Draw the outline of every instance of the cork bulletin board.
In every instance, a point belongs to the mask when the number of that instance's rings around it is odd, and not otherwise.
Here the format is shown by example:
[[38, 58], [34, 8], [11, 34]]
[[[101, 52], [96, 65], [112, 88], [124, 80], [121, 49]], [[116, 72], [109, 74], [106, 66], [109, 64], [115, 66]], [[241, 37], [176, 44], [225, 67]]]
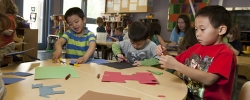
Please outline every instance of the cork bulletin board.
[[[168, 27], [167, 27], [169, 31], [172, 31], [175, 26], [176, 26], [178, 17], [180, 14], [184, 14], [188, 15], [191, 21], [191, 26], [193, 26], [194, 22], [194, 16], [191, 9], [189, 2], [189, 0], [169, 0], [169, 7], [168, 11], [169, 9], [168, 20]], [[208, 5], [209, 5], [209, 0], [191, 0], [195, 11], [196, 12], [200, 9]]]

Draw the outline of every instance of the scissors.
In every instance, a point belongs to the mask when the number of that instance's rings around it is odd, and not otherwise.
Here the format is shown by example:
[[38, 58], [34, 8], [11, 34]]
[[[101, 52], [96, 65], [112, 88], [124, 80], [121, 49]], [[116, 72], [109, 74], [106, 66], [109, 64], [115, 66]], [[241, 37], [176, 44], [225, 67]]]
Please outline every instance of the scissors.
[[62, 58], [59, 58], [60, 63], [65, 64], [66, 66], [66, 62], [62, 61]]

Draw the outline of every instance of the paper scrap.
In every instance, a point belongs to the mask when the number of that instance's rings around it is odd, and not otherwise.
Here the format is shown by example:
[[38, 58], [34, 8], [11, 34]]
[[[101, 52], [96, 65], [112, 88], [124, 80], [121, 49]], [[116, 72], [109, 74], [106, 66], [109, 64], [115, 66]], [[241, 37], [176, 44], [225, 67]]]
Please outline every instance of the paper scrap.
[[127, 8], [128, 6], [128, 0], [122, 0], [122, 8]]
[[120, 11], [120, 4], [114, 4], [114, 11]]
[[139, 0], [139, 6], [146, 6], [147, 4], [147, 0]]
[[32, 75], [34, 74], [23, 72], [8, 72], [6, 73], [2, 73], [5, 75], [10, 75], [23, 76], [23, 77]]
[[129, 10], [131, 11], [136, 10], [137, 6], [137, 4], [130, 4]]
[[137, 2], [137, 0], [130, 0], [130, 3]]
[[2, 78], [2, 80], [3, 80], [5, 85], [7, 85], [15, 83], [26, 79], [24, 78]]

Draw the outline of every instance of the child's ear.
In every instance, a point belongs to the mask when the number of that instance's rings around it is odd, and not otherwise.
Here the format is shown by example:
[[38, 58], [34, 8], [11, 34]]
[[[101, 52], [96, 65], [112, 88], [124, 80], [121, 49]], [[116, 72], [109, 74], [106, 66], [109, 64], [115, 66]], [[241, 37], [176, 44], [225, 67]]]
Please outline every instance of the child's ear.
[[83, 23], [86, 23], [86, 18], [84, 16], [82, 20], [83, 20]]
[[227, 26], [223, 25], [219, 26], [219, 35], [222, 35], [226, 33], [227, 31]]

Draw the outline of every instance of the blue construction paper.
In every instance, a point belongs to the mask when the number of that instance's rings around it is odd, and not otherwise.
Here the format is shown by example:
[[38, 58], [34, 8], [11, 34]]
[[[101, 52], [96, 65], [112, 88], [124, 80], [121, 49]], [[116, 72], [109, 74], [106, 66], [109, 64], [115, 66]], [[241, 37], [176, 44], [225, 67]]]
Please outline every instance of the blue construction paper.
[[18, 52], [13, 52], [6, 55], [5, 56], [15, 55], [22, 54], [35, 48], [32, 48], [30, 49]]
[[97, 64], [110, 63], [106, 60], [102, 59], [94, 59], [92, 60], [88, 61], [84, 64], [96, 63]]
[[9, 72], [7, 73], [2, 73], [5, 75], [10, 75], [23, 76], [23, 77], [32, 75], [34, 74], [23, 72]]
[[2, 78], [2, 80], [3, 80], [5, 85], [7, 85], [11, 84], [24, 80], [26, 78]]

